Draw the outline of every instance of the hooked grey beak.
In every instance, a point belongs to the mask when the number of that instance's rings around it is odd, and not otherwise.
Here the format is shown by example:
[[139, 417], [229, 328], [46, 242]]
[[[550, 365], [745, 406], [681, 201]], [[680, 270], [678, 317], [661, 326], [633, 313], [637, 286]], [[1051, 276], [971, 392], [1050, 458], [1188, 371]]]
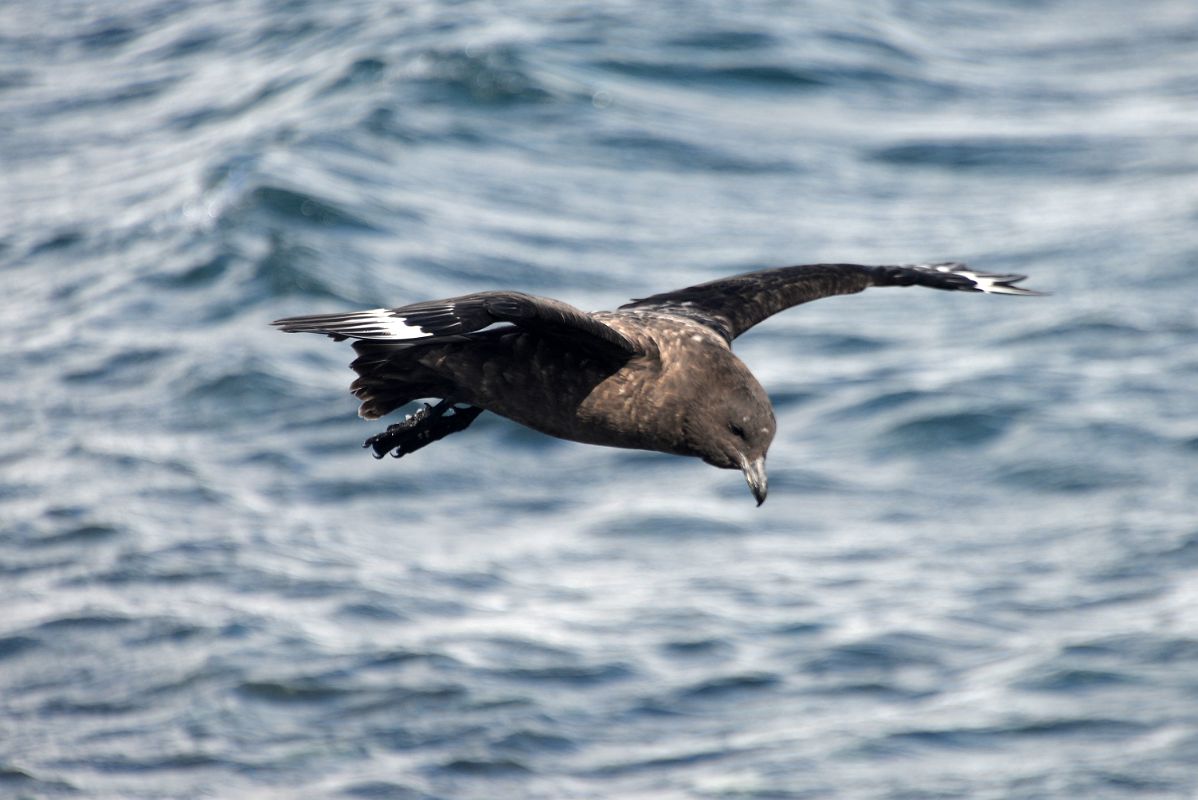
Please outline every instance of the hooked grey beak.
[[749, 487], [757, 501], [758, 507], [766, 500], [768, 486], [768, 478], [765, 468], [765, 457], [763, 456], [751, 462], [746, 459], [742, 462], [742, 469]]

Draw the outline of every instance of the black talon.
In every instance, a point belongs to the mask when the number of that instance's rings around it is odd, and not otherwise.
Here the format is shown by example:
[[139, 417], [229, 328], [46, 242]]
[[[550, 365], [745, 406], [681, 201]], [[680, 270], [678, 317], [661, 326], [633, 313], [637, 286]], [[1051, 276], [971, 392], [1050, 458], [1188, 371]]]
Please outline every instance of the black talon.
[[445, 437], [468, 427], [484, 409], [471, 406], [455, 407], [451, 401], [443, 400], [435, 406], [426, 405], [400, 422], [391, 425], [384, 432], [371, 437], [364, 442], [363, 447], [372, 447], [374, 458], [380, 459], [389, 452], [396, 458], [409, 454]]
[[[369, 438], [363, 443], [363, 447], [373, 447], [373, 455], [376, 459], [380, 459], [394, 448], [401, 447], [404, 442], [400, 441], [408, 434], [415, 436], [419, 435], [417, 428], [427, 420], [432, 410], [431, 406], [426, 403], [424, 407], [405, 417], [403, 421], [390, 425], [383, 433], [377, 434]], [[396, 457], [402, 454], [397, 452]]]

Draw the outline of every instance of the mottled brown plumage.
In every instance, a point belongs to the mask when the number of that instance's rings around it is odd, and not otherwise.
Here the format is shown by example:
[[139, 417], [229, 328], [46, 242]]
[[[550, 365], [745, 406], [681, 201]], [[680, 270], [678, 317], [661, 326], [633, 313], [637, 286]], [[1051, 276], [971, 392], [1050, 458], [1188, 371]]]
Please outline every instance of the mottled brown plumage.
[[354, 338], [358, 356], [351, 366], [359, 376], [350, 388], [361, 401], [360, 416], [373, 420], [421, 398], [441, 398], [444, 402], [366, 442], [377, 450], [402, 455], [468, 426], [482, 408], [547, 434], [579, 442], [695, 456], [717, 467], [742, 469], [759, 505], [766, 497], [765, 455], [775, 433], [775, 418], [766, 392], [731, 350], [731, 341], [754, 325], [783, 309], [822, 297], [859, 292], [870, 286], [917, 285], [940, 289], [1023, 295], [1038, 294], [1012, 285], [1024, 276], [981, 273], [957, 264], [876, 267], [847, 264], [817, 264], [752, 272], [630, 302], [616, 311], [584, 312], [559, 301], [508, 291], [484, 292], [390, 309], [289, 318], [273, 323], [285, 331], [322, 333], [337, 339]]

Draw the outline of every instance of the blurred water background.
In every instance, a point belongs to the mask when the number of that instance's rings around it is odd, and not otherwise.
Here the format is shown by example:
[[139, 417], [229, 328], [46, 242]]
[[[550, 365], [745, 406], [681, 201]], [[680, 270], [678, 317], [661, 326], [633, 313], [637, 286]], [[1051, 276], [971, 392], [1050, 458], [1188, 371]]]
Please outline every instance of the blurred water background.
[[[0, 6], [0, 797], [130, 798], [1181, 798], [1198, 794], [1198, 8], [1188, 0], [1006, 0], [757, 3], [321, 2], [306, 0], [44, 0]], [[382, 427], [356, 419], [347, 345], [268, 329], [277, 316], [389, 305], [503, 286], [559, 297], [590, 310], [750, 268], [826, 260], [889, 263], [950, 259], [1027, 274], [1053, 297], [1024, 299], [890, 289], [822, 301], [773, 319], [737, 344], [779, 409], [769, 502], [757, 510], [740, 476], [695, 461], [558, 442], [486, 414], [471, 430], [401, 461], [373, 461], [358, 445]]]

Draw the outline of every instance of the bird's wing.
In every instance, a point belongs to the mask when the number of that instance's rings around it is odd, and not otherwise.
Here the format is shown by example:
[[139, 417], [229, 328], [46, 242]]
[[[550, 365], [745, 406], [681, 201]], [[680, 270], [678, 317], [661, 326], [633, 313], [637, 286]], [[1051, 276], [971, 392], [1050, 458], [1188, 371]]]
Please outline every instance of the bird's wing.
[[956, 261], [926, 265], [870, 266], [851, 264], [819, 264], [794, 266], [754, 271], [632, 301], [620, 308], [656, 310], [687, 317], [713, 328], [729, 342], [761, 321], [787, 308], [827, 296], [856, 293], [872, 286], [924, 286], [938, 289], [1018, 295], [1037, 295], [1042, 293], [1014, 286], [1027, 276], [1015, 274], [995, 274], [978, 271]]
[[348, 338], [396, 344], [416, 344], [456, 337], [482, 330], [496, 323], [509, 323], [518, 327], [566, 337], [614, 355], [631, 355], [640, 351], [634, 343], [616, 330], [577, 308], [563, 302], [512, 291], [489, 291], [440, 300], [422, 302], [392, 309], [376, 309], [339, 314], [291, 317], [271, 323], [285, 332], [307, 332], [325, 334], [337, 340]]

